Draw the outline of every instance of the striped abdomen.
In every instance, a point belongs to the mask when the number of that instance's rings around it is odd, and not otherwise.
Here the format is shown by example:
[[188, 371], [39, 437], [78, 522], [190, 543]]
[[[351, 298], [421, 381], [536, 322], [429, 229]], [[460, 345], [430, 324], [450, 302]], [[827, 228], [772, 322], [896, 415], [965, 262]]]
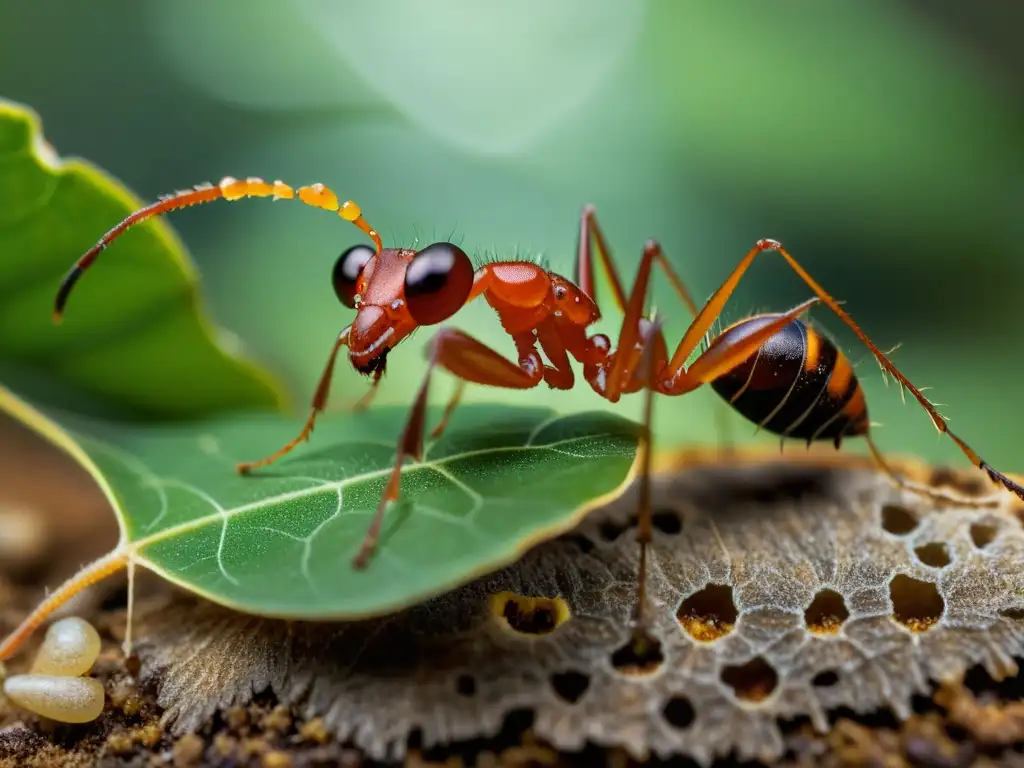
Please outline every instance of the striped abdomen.
[[[833, 343], [800, 320], [794, 320], [768, 340], [755, 354], [711, 383], [713, 389], [744, 416], [764, 429], [784, 437], [800, 438], [808, 441], [833, 439], [838, 447], [843, 437], [867, 434], [869, 424], [865, 397], [850, 363]], [[735, 341], [777, 318], [778, 314], [754, 316], [731, 326], [714, 339], [712, 346]]]

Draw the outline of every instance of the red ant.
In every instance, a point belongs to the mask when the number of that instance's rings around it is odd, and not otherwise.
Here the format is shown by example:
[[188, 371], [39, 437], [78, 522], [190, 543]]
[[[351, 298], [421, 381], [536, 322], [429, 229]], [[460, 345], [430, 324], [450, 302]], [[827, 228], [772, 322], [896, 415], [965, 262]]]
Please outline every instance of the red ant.
[[[870, 437], [866, 399], [850, 362], [837, 346], [799, 318], [819, 301], [835, 312], [873, 353], [882, 368], [918, 400], [940, 432], [948, 434], [976, 467], [1023, 500], [1024, 489], [990, 466], [953, 432], [927, 399], [889, 360], [839, 305], [776, 240], [759, 240], [700, 311], [654, 240], [645, 245], [631, 293], [626, 296], [592, 206], [584, 209], [581, 219], [574, 281], [525, 261], [498, 261], [475, 268], [457, 245], [440, 241], [419, 250], [385, 248], [354, 202], [343, 202], [321, 183], [294, 190], [280, 181], [227, 179], [176, 193], [135, 212], [112, 229], [76, 263], [62, 283], [56, 300], [55, 317], [59, 319], [72, 286], [103, 250], [133, 224], [193, 204], [250, 197], [297, 198], [303, 203], [337, 213], [367, 234], [375, 246], [357, 245], [342, 252], [333, 269], [333, 287], [341, 303], [356, 311], [354, 321], [337, 336], [316, 390], [308, 420], [298, 436], [269, 457], [237, 466], [242, 473], [272, 463], [308, 438], [326, 402], [337, 355], [344, 345], [353, 368], [372, 378], [371, 388], [360, 404], [368, 405], [385, 370], [389, 353], [416, 328], [440, 324], [480, 295], [495, 309], [518, 354], [515, 363], [460, 330], [441, 326], [430, 343], [429, 365], [398, 444], [393, 471], [353, 565], [364, 568], [375, 550], [385, 509], [398, 497], [404, 458], [422, 459], [429, 381], [437, 365], [457, 376], [458, 385], [431, 437], [440, 435], [458, 402], [466, 382], [513, 389], [529, 389], [544, 382], [554, 389], [571, 389], [575, 379], [569, 356], [582, 365], [584, 378], [599, 395], [614, 403], [624, 394], [648, 390], [641, 444], [640, 524], [638, 533], [641, 549], [638, 619], [642, 610], [647, 543], [651, 536], [649, 489], [650, 412], [653, 394], [683, 395], [707, 383], [743, 416], [781, 437], [833, 441], [838, 449], [844, 437], [864, 436], [875, 460], [897, 484], [907, 485], [889, 469]], [[737, 284], [760, 252], [776, 250], [817, 296], [784, 313], [755, 315], [732, 325], [717, 335], [688, 368], [685, 363], [711, 329]], [[670, 359], [659, 324], [643, 316], [649, 278], [656, 261], [694, 318]], [[595, 297], [593, 246], [611, 285], [616, 305], [625, 315], [615, 348], [604, 334], [587, 335], [587, 328], [601, 317]]]

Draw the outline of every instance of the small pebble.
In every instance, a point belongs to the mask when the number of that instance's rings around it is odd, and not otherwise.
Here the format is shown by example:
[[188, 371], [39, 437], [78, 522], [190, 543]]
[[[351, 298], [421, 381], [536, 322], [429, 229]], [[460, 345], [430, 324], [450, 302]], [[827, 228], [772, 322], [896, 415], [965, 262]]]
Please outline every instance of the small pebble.
[[278, 705], [261, 719], [260, 724], [261, 728], [267, 731], [286, 732], [291, 728], [292, 722], [291, 712], [289, 707], [285, 705]]
[[49, 532], [44, 517], [32, 511], [5, 507], [0, 507], [0, 562], [6, 572], [11, 573], [35, 567], [46, 552]]
[[137, 731], [137, 740], [144, 746], [148, 748], [153, 748], [160, 740], [163, 734], [162, 730], [159, 725], [150, 724], [144, 726]]
[[91, 678], [28, 674], [12, 676], [5, 681], [3, 691], [14, 704], [33, 713], [59, 722], [72, 723], [85, 723], [97, 719], [103, 710], [105, 698], [103, 685]]
[[107, 737], [106, 744], [106, 751], [110, 754], [116, 756], [125, 756], [130, 754], [134, 751], [135, 745], [134, 741], [130, 734], [122, 731], [112, 733]]
[[69, 617], [55, 622], [49, 627], [31, 669], [31, 674], [46, 675], [60, 675], [74, 677], [82, 676], [90, 670], [99, 655], [101, 644], [99, 634], [89, 622], [77, 617]]
[[292, 768], [293, 762], [290, 756], [285, 752], [279, 750], [275, 750], [266, 753], [262, 757], [261, 764], [263, 768]]
[[219, 756], [225, 758], [233, 757], [237, 751], [238, 747], [238, 740], [224, 733], [220, 733], [213, 736], [212, 747], [214, 752]]
[[175, 768], [191, 768], [198, 765], [203, 756], [204, 748], [204, 743], [201, 737], [195, 734], [186, 734], [173, 745], [172, 752], [172, 760]]
[[325, 744], [331, 737], [322, 719], [318, 717], [301, 724], [299, 728], [299, 736], [302, 741], [313, 742], [319, 744]]
[[227, 709], [224, 715], [225, 721], [229, 729], [233, 732], [239, 732], [249, 723], [249, 717], [247, 709], [242, 706], [234, 706]]

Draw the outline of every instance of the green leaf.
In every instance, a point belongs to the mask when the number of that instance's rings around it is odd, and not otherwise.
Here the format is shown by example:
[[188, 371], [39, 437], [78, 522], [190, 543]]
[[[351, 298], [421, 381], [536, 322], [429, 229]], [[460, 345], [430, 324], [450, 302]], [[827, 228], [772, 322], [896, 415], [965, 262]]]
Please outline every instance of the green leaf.
[[235, 463], [267, 455], [297, 434], [302, 423], [272, 414], [225, 417], [195, 424], [119, 425], [61, 416], [67, 434], [0, 389], [0, 404], [70, 452], [94, 475], [112, 502], [123, 534], [115, 556], [147, 567], [173, 582], [218, 603], [253, 614], [304, 619], [348, 619], [387, 613], [430, 597], [514, 561], [531, 545], [570, 529], [600, 498], [624, 488], [637, 452], [636, 424], [603, 411], [557, 418], [551, 410], [478, 405], [459, 408], [445, 436], [427, 445], [424, 462], [404, 465], [400, 500], [387, 509], [379, 548], [365, 571], [350, 566], [392, 469], [396, 442], [409, 411], [401, 407], [323, 418], [310, 441], [274, 465], [244, 477], [235, 473]]
[[54, 297], [61, 279], [76, 259], [105, 232], [142, 204], [103, 172], [80, 160], [60, 160], [42, 137], [38, 118], [25, 108], [0, 99], [0, 327], [0, 356], [6, 370], [30, 370], [126, 408], [132, 415], [150, 417], [198, 417], [229, 409], [280, 408], [284, 397], [269, 375], [236, 355], [237, 340], [213, 328], [200, 304], [197, 274], [182, 247], [162, 220], [136, 226], [102, 257], [73, 293], [64, 322], [56, 327], [51, 320]]

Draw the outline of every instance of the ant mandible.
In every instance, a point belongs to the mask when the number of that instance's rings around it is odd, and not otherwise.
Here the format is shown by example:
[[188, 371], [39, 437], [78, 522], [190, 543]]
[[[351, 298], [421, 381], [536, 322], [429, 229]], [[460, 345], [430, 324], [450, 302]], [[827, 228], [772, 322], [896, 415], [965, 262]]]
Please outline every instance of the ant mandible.
[[[342, 252], [333, 269], [333, 286], [340, 302], [356, 312], [353, 322], [338, 334], [316, 390], [309, 417], [299, 435], [272, 455], [237, 467], [243, 473], [277, 460], [308, 438], [326, 402], [339, 349], [347, 346], [350, 365], [373, 381], [360, 406], [368, 405], [384, 373], [389, 353], [417, 327], [439, 325], [480, 295], [495, 309], [518, 354], [515, 363], [460, 330], [441, 326], [430, 343], [428, 367], [398, 444], [393, 471], [352, 565], [365, 568], [375, 548], [386, 507], [399, 496], [401, 469], [406, 457], [422, 460], [428, 390], [432, 371], [439, 365], [457, 377], [458, 385], [431, 437], [440, 436], [468, 382], [511, 389], [530, 389], [544, 382], [554, 389], [571, 389], [575, 379], [569, 355], [583, 366], [583, 376], [597, 394], [614, 403], [623, 395], [647, 389], [641, 451], [638, 541], [641, 545], [637, 618], [642, 610], [647, 543], [651, 536], [649, 485], [651, 400], [654, 394], [683, 395], [707, 383], [743, 416], [785, 439], [832, 440], [837, 448], [845, 437], [864, 437], [876, 462], [896, 484], [911, 487], [890, 469], [870, 437], [865, 396], [851, 364], [835, 344], [800, 318], [814, 303], [823, 302], [861, 339], [885, 371], [920, 402], [939, 432], [947, 434], [977, 468], [984, 470], [992, 480], [1024, 500], [1024, 489], [982, 460], [948, 425], [931, 404], [831, 297], [776, 240], [760, 239], [700, 310], [654, 240], [645, 245], [631, 293], [627, 297], [592, 207], [586, 207], [581, 217], [574, 282], [527, 261], [497, 261], [474, 269], [467, 255], [453, 243], [434, 243], [418, 251], [386, 248], [353, 201], [339, 202], [337, 195], [321, 183], [294, 189], [283, 182], [229, 178], [170, 195], [128, 216], [79, 259], [65, 278], [56, 298], [55, 319], [59, 319], [72, 287], [102, 251], [131, 226], [161, 214], [200, 203], [256, 197], [296, 200], [337, 214], [366, 233], [375, 246], [356, 245]], [[761, 252], [776, 250], [816, 296], [784, 313], [755, 315], [734, 324], [715, 336], [688, 368], [685, 363], [711, 329], [746, 270]], [[656, 261], [694, 318], [670, 359], [660, 325], [643, 316], [650, 274]], [[610, 283], [617, 307], [625, 313], [616, 348], [604, 334], [587, 335], [587, 329], [601, 317], [594, 291], [594, 250]]]

